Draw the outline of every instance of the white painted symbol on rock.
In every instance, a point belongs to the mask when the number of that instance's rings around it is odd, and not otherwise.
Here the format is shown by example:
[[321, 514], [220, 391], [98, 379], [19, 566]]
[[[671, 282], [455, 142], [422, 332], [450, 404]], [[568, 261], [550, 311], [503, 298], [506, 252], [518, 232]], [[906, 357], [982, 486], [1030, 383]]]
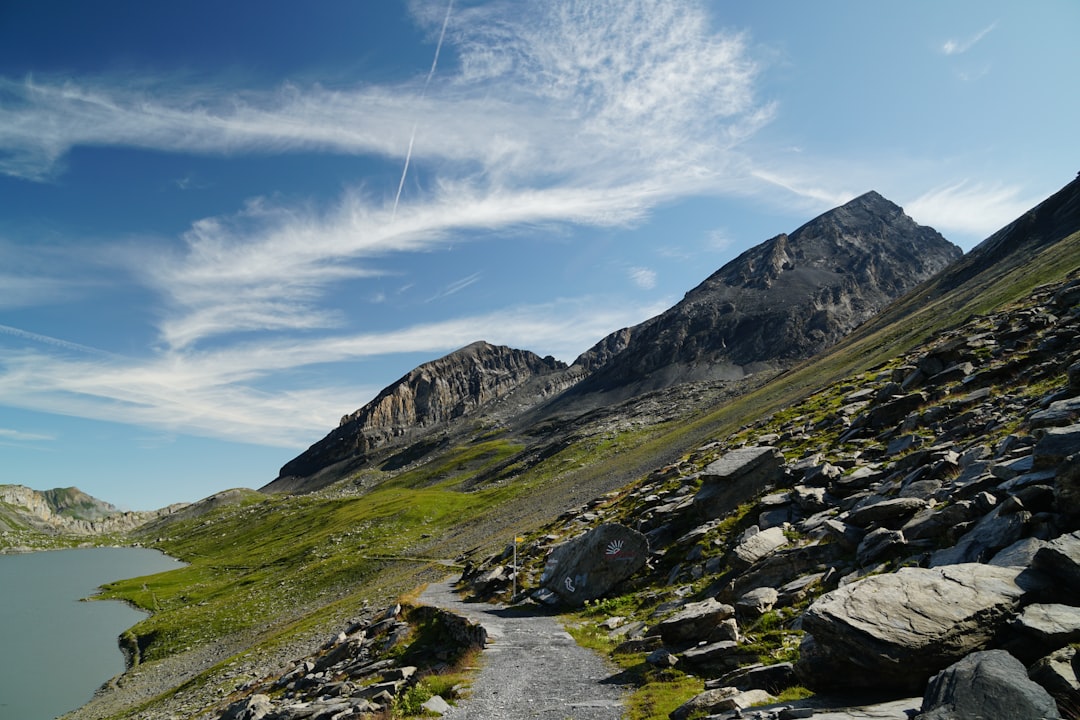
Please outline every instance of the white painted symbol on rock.
[[569, 592], [575, 592], [576, 590], [571, 577], [567, 577], [564, 582], [565, 586]]
[[612, 556], [617, 555], [622, 551], [624, 544], [624, 540], [612, 540], [607, 546], [606, 555]]

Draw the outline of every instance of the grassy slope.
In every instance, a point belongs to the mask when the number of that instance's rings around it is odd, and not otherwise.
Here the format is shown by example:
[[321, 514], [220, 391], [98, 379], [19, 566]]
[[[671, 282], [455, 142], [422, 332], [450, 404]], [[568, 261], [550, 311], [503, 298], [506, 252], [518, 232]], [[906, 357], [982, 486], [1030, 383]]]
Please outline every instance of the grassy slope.
[[[130, 631], [129, 641], [143, 663], [232, 636], [242, 644], [272, 645], [300, 633], [328, 630], [363, 604], [410, 588], [439, 568], [432, 561], [449, 559], [472, 547], [491, 548], [569, 508], [630, 481], [709, 440], [790, 405], [841, 379], [875, 367], [942, 329], [1025, 296], [1031, 287], [1062, 278], [1080, 266], [1079, 232], [1018, 265], [1000, 269], [956, 290], [943, 290], [931, 284], [898, 303], [824, 357], [793, 370], [762, 387], [691, 422], [582, 439], [532, 468], [515, 462], [524, 449], [513, 438], [488, 438], [452, 449], [435, 461], [389, 477], [370, 474], [381, 481], [363, 494], [332, 492], [297, 498], [272, 497], [225, 508], [171, 526], [149, 542], [191, 564], [168, 573], [111, 584], [106, 595], [126, 599], [155, 613]], [[484, 473], [494, 476], [482, 487], [462, 491], [469, 479]]]

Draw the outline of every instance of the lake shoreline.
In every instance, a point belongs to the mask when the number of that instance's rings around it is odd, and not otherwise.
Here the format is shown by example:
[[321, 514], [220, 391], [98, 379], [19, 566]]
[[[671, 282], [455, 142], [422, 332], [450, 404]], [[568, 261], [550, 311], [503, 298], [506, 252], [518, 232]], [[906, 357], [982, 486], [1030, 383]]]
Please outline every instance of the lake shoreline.
[[[103, 586], [117, 580], [161, 573], [180, 567], [180, 561], [156, 549], [123, 545], [93, 545], [89, 547], [33, 549], [29, 552], [5, 552], [0, 557], [0, 641], [13, 661], [0, 678], [1, 714], [28, 720], [47, 720], [74, 711], [121, 682], [133, 665], [122, 641], [123, 634], [152, 614], [127, 601], [102, 596]], [[65, 682], [57, 686], [55, 678], [64, 677]]]

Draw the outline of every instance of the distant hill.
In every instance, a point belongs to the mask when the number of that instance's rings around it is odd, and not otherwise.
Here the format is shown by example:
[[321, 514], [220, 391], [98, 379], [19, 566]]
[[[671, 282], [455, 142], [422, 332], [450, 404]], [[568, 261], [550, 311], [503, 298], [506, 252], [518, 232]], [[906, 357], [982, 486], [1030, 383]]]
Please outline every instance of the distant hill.
[[961, 257], [962, 252], [933, 229], [916, 224], [901, 208], [875, 192], [869, 192], [787, 234], [781, 234], [743, 253], [696, 287], [671, 309], [637, 326], [620, 330], [603, 339], [569, 366], [525, 351], [478, 342], [417, 368], [381, 392], [373, 401], [342, 419], [341, 425], [282, 468], [277, 479], [261, 489], [267, 492], [309, 492], [325, 486], [358, 469], [384, 460], [388, 448], [412, 447], [402, 461], [415, 461], [437, 446], [464, 421], [486, 416], [499, 426], [522, 427], [556, 417], [566, 420], [665, 388], [689, 382], [740, 383], [750, 375], [783, 369], [832, 345], [891, 301]]
[[46, 534], [94, 535], [115, 532], [126, 532], [160, 516], [169, 514], [184, 505], [174, 505], [160, 510], [135, 512], [123, 511], [108, 503], [93, 497], [74, 487], [38, 491], [21, 485], [0, 485], [0, 532], [16, 534], [29, 531], [31, 535]]

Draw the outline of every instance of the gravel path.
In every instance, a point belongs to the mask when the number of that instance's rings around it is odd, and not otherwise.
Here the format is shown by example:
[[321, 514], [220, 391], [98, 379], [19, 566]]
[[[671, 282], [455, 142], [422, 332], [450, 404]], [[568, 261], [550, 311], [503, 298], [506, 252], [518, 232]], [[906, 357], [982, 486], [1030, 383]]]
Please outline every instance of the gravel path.
[[529, 717], [547, 720], [618, 720], [622, 715], [621, 701], [625, 689], [612, 680], [619, 671], [590, 650], [578, 646], [554, 616], [540, 614], [524, 614], [518, 610], [490, 604], [464, 602], [453, 592], [449, 581], [429, 585], [419, 599], [422, 603], [447, 609], [481, 623], [488, 632], [488, 644], [481, 656], [481, 668], [466, 699], [462, 700], [444, 717], [450, 720], [522, 720]]

